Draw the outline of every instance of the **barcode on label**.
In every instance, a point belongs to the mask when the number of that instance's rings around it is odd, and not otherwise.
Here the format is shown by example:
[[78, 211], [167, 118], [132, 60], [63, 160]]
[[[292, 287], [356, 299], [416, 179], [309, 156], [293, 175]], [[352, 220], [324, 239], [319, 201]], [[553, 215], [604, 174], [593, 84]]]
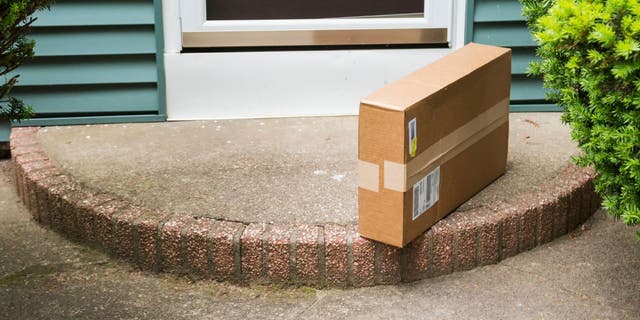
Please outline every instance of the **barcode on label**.
[[440, 167], [437, 167], [413, 186], [413, 220], [415, 220], [435, 204], [439, 199]]

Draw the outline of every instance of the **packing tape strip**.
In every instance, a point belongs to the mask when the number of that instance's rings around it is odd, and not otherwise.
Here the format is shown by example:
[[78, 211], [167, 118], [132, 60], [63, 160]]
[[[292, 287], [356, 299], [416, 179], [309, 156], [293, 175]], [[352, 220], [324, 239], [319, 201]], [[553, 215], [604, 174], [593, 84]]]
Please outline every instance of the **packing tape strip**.
[[[407, 164], [393, 163], [390, 161], [385, 161], [384, 166], [384, 173], [385, 181], [391, 181], [395, 183], [383, 186], [384, 188], [397, 191], [404, 192], [410, 189], [415, 183], [419, 181], [422, 173], [427, 172], [455, 157], [463, 151], [482, 139], [499, 127], [509, 121], [509, 113], [507, 111], [497, 119], [493, 119], [488, 126], [479, 126], [480, 122], [471, 121], [463, 126], [464, 130], [450, 134], [441, 140], [449, 144], [434, 145], [424, 152], [437, 152], [429, 149], [436, 147], [438, 152], [433, 154], [433, 159], [423, 157], [419, 159], [416, 158]], [[473, 124], [474, 130], [470, 130], [469, 124]], [[450, 137], [455, 137], [455, 140], [449, 140]], [[482, 117], [483, 120], [492, 118]], [[422, 161], [415, 164], [416, 160]], [[493, 112], [493, 109], [486, 112]], [[447, 149], [442, 148], [448, 145]], [[389, 176], [395, 175], [395, 177], [386, 177]], [[404, 166], [406, 168], [399, 168]], [[452, 144], [451, 142], [457, 142]]]
[[[508, 121], [508, 112], [509, 98], [506, 98], [443, 138], [421, 153], [407, 164], [403, 164], [385, 160], [383, 164], [384, 178], [383, 185], [385, 189], [404, 192], [410, 189], [419, 179], [421, 173], [430, 170], [454, 157], [483, 138], [497, 128]], [[358, 160], [358, 186], [378, 193], [380, 180], [378, 164]]]
[[509, 115], [504, 115], [504, 116], [495, 121], [489, 126], [483, 129], [471, 138], [467, 140], [446, 152], [438, 158], [431, 162], [420, 170], [413, 174], [409, 174], [403, 192], [411, 189], [415, 183], [417, 183], [421, 178], [423, 173], [429, 172], [453, 158], [489, 134], [502, 125], [508, 122]]
[[455, 148], [461, 144], [477, 135], [481, 135], [481, 130], [492, 125], [497, 120], [508, 114], [509, 98], [505, 98], [492, 107], [477, 116], [473, 119], [438, 141], [418, 155], [406, 164], [408, 176], [412, 176], [420, 172], [425, 168], [429, 166], [444, 154]]
[[379, 165], [374, 163], [358, 160], [358, 184], [360, 188], [366, 189], [371, 191], [378, 192], [379, 190]]
[[407, 185], [407, 165], [385, 160], [383, 163], [384, 179], [384, 188], [386, 189], [399, 191], [400, 190], [405, 190], [405, 186]]

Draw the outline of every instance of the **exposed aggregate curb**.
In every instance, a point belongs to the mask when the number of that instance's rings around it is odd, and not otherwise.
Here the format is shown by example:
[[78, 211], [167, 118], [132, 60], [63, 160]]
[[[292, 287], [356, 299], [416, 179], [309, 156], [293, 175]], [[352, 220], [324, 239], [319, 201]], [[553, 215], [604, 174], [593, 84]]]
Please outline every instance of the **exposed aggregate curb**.
[[355, 225], [322, 225], [243, 223], [196, 217], [147, 209], [111, 195], [98, 193], [81, 184], [55, 166], [45, 153], [37, 138], [38, 127], [13, 128], [10, 141], [18, 194], [36, 221], [77, 241], [101, 248], [108, 253], [131, 261], [143, 269], [170, 272], [239, 283], [272, 283], [321, 287], [360, 287], [413, 281], [495, 263], [566, 234], [588, 219], [599, 207], [600, 199], [593, 190], [593, 170], [568, 165], [553, 179], [539, 186], [532, 186], [531, 191], [507, 202], [491, 203], [469, 211], [452, 213], [404, 248], [400, 249], [360, 237]]

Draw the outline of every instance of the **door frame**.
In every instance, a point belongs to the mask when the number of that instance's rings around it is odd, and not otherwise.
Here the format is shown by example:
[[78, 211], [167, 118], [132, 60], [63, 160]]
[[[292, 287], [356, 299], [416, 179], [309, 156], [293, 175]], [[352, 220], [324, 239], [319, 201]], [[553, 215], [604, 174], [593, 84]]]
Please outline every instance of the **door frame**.
[[[305, 21], [306, 25], [295, 25], [301, 21], [270, 22], [259, 26], [254, 19], [252, 26], [244, 22], [236, 24], [234, 28], [204, 21], [204, 10], [188, 13], [184, 11], [195, 3], [203, 5], [205, 1], [183, 0], [163, 0], [166, 81], [167, 85], [167, 112], [169, 120], [241, 118], [334, 115], [352, 115], [358, 113], [359, 99], [375, 89], [399, 78], [439, 58], [464, 44], [465, 22], [465, 0], [425, 0], [432, 5], [438, 3], [450, 5], [445, 13], [430, 12], [428, 19], [420, 19], [422, 24], [402, 25], [415, 18], [390, 18], [358, 25], [359, 21], [345, 21], [350, 19], [320, 19], [325, 20], [341, 20], [322, 25], [317, 21]], [[294, 26], [309, 30], [365, 30], [369, 27], [387, 29], [401, 29], [421, 27], [425, 29], [441, 29], [446, 20], [446, 46], [437, 48], [427, 46], [407, 48], [396, 47], [386, 48], [375, 47], [353, 48], [315, 48], [311, 50], [299, 50], [289, 47], [283, 49], [223, 50], [203, 50], [196, 52], [190, 51], [183, 43], [185, 32], [218, 32], [227, 27], [234, 29], [226, 32], [280, 31], [287, 32]], [[196, 17], [190, 23], [184, 17]]]

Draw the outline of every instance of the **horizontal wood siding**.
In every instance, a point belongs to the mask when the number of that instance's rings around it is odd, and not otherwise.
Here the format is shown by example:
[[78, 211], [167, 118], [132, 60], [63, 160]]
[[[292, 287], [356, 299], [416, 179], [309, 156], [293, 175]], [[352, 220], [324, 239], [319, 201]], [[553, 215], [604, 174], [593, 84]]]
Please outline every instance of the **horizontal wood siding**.
[[115, 26], [154, 25], [154, 1], [146, 0], [68, 0], [57, 0], [54, 5], [51, 11], [42, 11], [35, 14], [38, 19], [36, 25], [45, 27], [80, 26]]
[[527, 69], [530, 61], [536, 59], [535, 52], [536, 45], [526, 25], [525, 19], [521, 14], [521, 3], [517, 0], [467, 0], [468, 9], [466, 35], [467, 42], [475, 42], [512, 48], [512, 72], [511, 111], [559, 111], [555, 105], [547, 101], [541, 79], [532, 78], [527, 75]]
[[161, 121], [165, 119], [164, 92], [164, 82], [162, 62], [162, 32], [160, 0], [57, 0], [50, 10], [38, 12], [31, 36], [36, 42], [35, 58], [15, 71], [21, 75], [12, 95], [35, 107], [36, 117], [16, 125], [103, 123], [127, 121]]

